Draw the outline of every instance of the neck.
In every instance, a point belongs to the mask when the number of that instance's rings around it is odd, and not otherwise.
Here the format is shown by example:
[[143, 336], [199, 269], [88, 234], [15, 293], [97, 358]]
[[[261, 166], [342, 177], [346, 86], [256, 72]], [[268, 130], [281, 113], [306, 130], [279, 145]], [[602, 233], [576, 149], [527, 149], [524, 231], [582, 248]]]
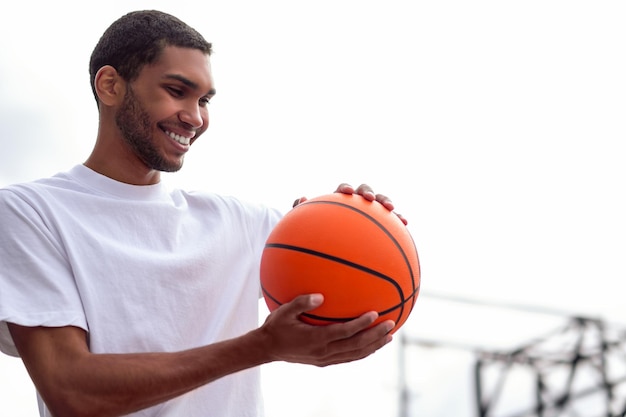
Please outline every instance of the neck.
[[134, 185], [152, 185], [160, 182], [160, 171], [149, 168], [140, 160], [134, 155], [121, 152], [116, 152], [112, 149], [106, 149], [110, 147], [105, 145], [103, 141], [98, 140], [91, 154], [84, 163], [85, 166], [99, 173], [117, 181]]

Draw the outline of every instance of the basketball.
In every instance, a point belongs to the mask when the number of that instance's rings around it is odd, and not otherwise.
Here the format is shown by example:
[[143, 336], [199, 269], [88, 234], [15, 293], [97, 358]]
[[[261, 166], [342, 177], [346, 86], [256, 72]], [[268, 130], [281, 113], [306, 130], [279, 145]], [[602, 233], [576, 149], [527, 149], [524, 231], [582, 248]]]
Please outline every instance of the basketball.
[[350, 321], [369, 311], [378, 311], [379, 317], [373, 325], [389, 319], [396, 323], [392, 333], [398, 330], [409, 317], [418, 296], [420, 285], [420, 266], [415, 244], [407, 228], [398, 217], [376, 201], [371, 202], [356, 194], [333, 193], [308, 200], [296, 206], [283, 217], [269, 235], [261, 259], [260, 276], [263, 295], [270, 312], [301, 294], [322, 293], [325, 302], [317, 308], [301, 315], [302, 321], [316, 325], [321, 325]]

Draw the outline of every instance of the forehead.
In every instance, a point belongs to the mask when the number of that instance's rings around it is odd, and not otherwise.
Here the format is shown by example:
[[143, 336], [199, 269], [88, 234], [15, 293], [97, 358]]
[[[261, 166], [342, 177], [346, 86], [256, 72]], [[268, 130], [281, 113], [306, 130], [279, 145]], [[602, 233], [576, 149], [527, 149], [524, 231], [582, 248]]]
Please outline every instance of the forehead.
[[208, 91], [213, 90], [214, 88], [209, 55], [197, 49], [168, 46], [164, 49], [158, 60], [152, 64], [145, 66], [140, 73], [139, 78], [150, 79], [157, 81], [175, 76], [176, 77], [185, 79], [196, 85], [199, 90]]

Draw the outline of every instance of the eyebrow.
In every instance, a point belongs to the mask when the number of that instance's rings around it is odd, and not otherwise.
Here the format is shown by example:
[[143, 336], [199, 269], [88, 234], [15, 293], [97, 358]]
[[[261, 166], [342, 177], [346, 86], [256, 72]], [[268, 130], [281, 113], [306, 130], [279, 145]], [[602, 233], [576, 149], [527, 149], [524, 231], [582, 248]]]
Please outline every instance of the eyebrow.
[[[176, 80], [182, 83], [188, 87], [195, 90], [198, 90], [199, 88], [198, 84], [183, 76], [178, 74], [166, 74], [163, 78]], [[212, 96], [216, 94], [216, 90], [213, 88], [207, 92], [206, 96]]]

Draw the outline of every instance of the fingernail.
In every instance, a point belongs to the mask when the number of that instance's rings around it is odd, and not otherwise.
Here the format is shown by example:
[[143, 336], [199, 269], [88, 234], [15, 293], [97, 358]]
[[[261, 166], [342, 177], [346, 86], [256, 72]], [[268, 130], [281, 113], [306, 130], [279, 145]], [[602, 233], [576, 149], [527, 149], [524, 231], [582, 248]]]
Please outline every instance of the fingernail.
[[324, 298], [322, 294], [311, 294], [310, 297], [310, 303], [317, 306], [322, 304], [324, 299]]
[[372, 323], [377, 320], [379, 316], [377, 312], [373, 311], [368, 313], [371, 317], [371, 319]]
[[386, 327], [387, 333], [391, 331], [395, 326], [395, 322], [391, 321], [386, 324]]

